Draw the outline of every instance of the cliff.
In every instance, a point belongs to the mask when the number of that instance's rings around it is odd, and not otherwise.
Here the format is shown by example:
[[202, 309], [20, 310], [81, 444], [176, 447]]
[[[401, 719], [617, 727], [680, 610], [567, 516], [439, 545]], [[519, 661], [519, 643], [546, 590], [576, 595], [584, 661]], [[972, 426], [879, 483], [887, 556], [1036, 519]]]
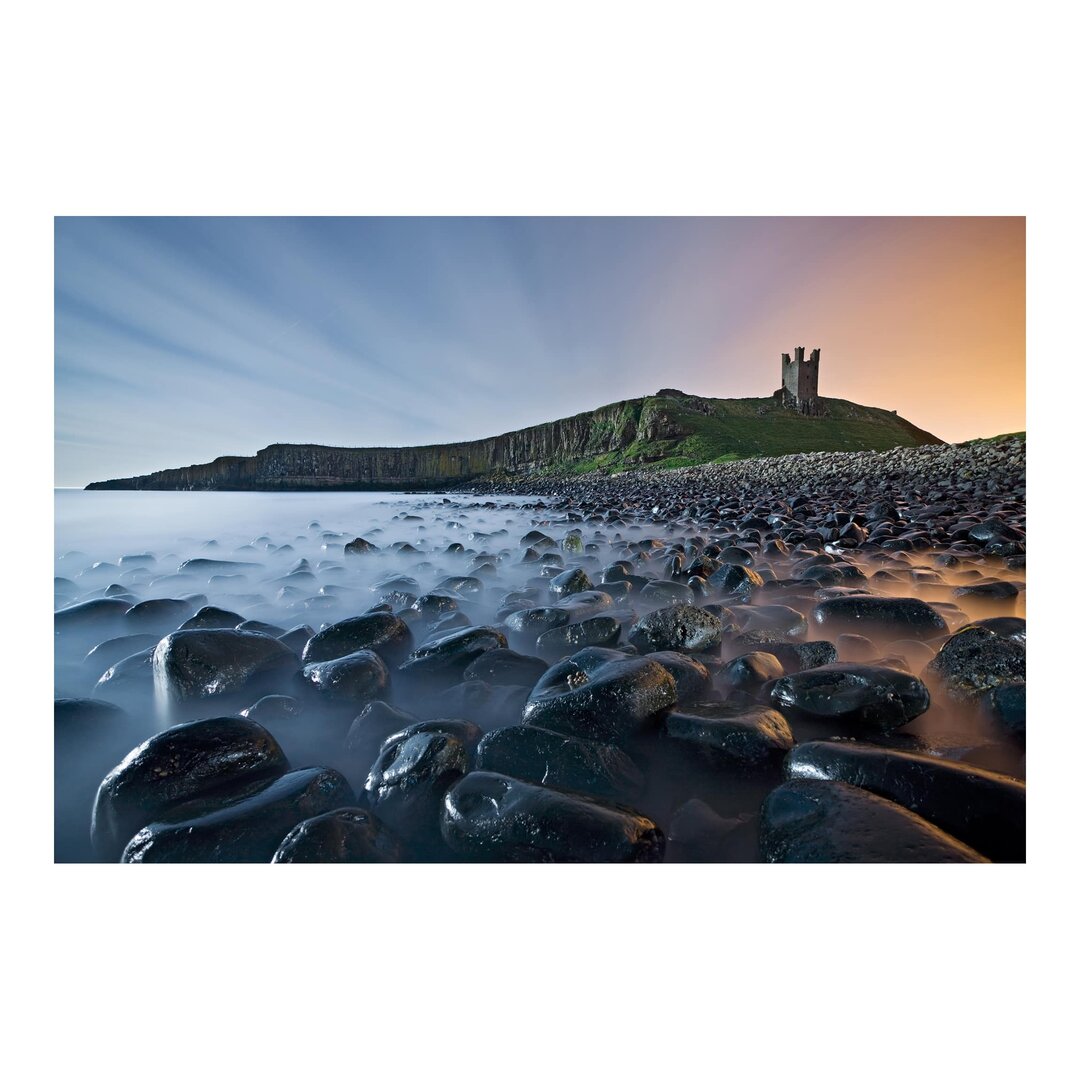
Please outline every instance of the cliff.
[[669, 467], [746, 457], [821, 450], [885, 449], [942, 442], [892, 413], [836, 399], [822, 399], [828, 415], [811, 418], [783, 408], [771, 399], [707, 399], [665, 389], [654, 396], [619, 402], [563, 419], [476, 441], [416, 447], [352, 448], [274, 443], [250, 457], [219, 457], [212, 462], [89, 484], [88, 489], [178, 490], [377, 490], [450, 488], [476, 480], [567, 472], [610, 471], [646, 465]]

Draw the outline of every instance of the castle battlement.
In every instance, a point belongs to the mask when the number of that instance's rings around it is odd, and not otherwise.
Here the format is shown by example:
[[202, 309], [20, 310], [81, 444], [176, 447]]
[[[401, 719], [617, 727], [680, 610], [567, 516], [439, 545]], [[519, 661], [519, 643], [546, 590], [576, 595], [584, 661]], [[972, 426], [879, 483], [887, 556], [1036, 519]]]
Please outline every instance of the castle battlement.
[[820, 348], [813, 349], [808, 359], [805, 358], [805, 347], [799, 346], [794, 349], [794, 358], [788, 353], [783, 353], [781, 359], [782, 386], [773, 394], [785, 407], [789, 407], [807, 415], [824, 415], [825, 409], [818, 396], [818, 379], [820, 356]]

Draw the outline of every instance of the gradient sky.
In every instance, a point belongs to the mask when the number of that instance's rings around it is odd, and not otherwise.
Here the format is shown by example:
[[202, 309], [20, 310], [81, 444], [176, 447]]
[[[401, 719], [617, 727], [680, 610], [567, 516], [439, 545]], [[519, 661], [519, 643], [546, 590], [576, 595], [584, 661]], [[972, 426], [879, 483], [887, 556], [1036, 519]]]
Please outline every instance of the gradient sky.
[[55, 232], [55, 477], [62, 487], [253, 452], [274, 441], [356, 446], [422, 444], [488, 436], [669, 387], [714, 397], [766, 396], [779, 386], [780, 352], [821, 347], [820, 393], [889, 409], [949, 441], [1025, 429], [1025, 231], [1023, 218], [57, 218]]

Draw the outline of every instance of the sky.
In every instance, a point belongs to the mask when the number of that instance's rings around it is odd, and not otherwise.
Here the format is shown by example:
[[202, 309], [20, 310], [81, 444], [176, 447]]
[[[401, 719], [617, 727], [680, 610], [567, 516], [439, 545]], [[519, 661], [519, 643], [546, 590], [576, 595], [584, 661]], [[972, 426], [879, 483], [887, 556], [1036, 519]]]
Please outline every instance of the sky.
[[275, 442], [355, 446], [426, 444], [485, 437], [670, 387], [710, 397], [764, 397], [780, 386], [780, 355], [799, 345], [822, 349], [818, 393], [892, 410], [949, 442], [1025, 429], [1025, 224], [1022, 218], [68, 218], [55, 221], [55, 476], [57, 486], [77, 486], [256, 451]]

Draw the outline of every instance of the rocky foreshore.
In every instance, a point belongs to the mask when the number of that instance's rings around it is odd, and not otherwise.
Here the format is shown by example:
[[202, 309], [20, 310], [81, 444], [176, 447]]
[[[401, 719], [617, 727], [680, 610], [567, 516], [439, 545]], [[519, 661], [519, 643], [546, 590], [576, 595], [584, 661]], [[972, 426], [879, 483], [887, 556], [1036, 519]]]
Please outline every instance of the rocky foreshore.
[[1023, 499], [1025, 492], [1026, 441], [1024, 435], [1012, 435], [985, 441], [896, 448], [884, 451], [822, 452], [753, 458], [674, 469], [643, 469], [610, 474], [597, 472], [576, 476], [543, 476], [475, 482], [460, 490], [473, 494], [498, 493], [586, 500], [620, 500], [620, 505], [639, 508], [668, 499], [695, 500], [723, 494], [760, 493], [784, 498], [803, 486], [862, 498], [869, 492], [882, 499], [892, 494], [918, 492], [929, 498], [939, 495], [1003, 495]]
[[176, 539], [158, 553], [120, 545], [108, 555], [64, 551], [56, 562], [56, 858], [137, 862], [661, 861], [987, 862], [1025, 859], [1026, 624], [1024, 614], [1026, 521], [1023, 437], [868, 453], [799, 454], [674, 470], [544, 480], [450, 497], [325, 503], [347, 523], [334, 530], [286, 515], [261, 536]]

